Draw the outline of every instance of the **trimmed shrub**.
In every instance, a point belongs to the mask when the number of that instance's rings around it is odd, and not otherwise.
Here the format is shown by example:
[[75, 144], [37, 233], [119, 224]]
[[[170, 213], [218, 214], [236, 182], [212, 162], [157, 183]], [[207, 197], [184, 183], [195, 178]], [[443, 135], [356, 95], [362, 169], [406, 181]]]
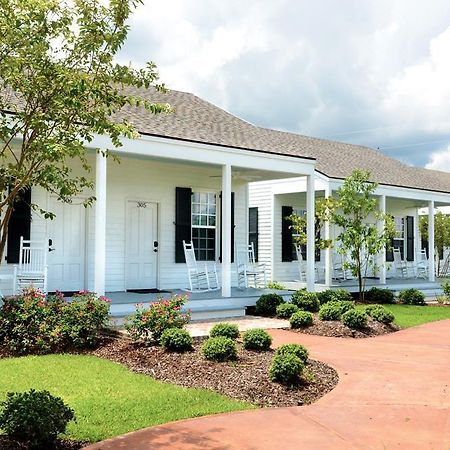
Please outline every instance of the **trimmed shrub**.
[[426, 304], [425, 301], [425, 295], [420, 291], [416, 289], [412, 288], [410, 289], [402, 290], [399, 294], [399, 302], [403, 304], [414, 305], [424, 306]]
[[281, 304], [285, 303], [284, 299], [279, 295], [275, 293], [271, 293], [267, 294], [264, 294], [257, 300], [256, 305], [256, 314], [263, 316], [274, 316], [276, 313], [276, 308]]
[[243, 345], [245, 349], [250, 350], [262, 351], [267, 350], [270, 348], [272, 342], [272, 338], [265, 330], [261, 329], [250, 329], [244, 333], [243, 338]]
[[301, 328], [306, 327], [312, 325], [313, 321], [313, 317], [312, 313], [305, 311], [298, 311], [291, 316], [289, 320], [291, 328]]
[[370, 303], [383, 304], [391, 304], [395, 303], [395, 297], [393, 291], [388, 289], [384, 289], [373, 287], [364, 293], [364, 297], [366, 302]]
[[72, 297], [71, 301], [66, 301], [61, 293], [46, 298], [45, 294], [34, 288], [23, 289], [20, 295], [6, 299], [0, 310], [0, 340], [11, 353], [23, 355], [32, 353], [41, 354], [49, 353], [75, 347], [80, 348], [91, 347], [97, 344], [101, 329], [105, 326], [109, 311], [109, 300], [105, 297], [99, 297], [95, 294], [84, 291]]
[[388, 324], [392, 323], [395, 319], [395, 318], [394, 314], [385, 308], [381, 305], [370, 305], [372, 306], [365, 308], [366, 314], [367, 314], [375, 320], [381, 323]]
[[285, 344], [277, 348], [275, 354], [278, 355], [283, 355], [292, 354], [298, 357], [304, 363], [306, 363], [308, 359], [309, 355], [308, 351], [303, 345], [299, 344]]
[[236, 339], [238, 338], [240, 334], [238, 326], [236, 324], [226, 323], [218, 323], [211, 328], [209, 335], [211, 337], [223, 336], [228, 337], [232, 339]]
[[206, 359], [219, 362], [236, 359], [237, 355], [237, 349], [235, 341], [233, 339], [223, 336], [216, 336], [218, 337], [213, 337], [206, 340], [201, 349], [202, 354]]
[[271, 366], [269, 370], [269, 376], [270, 380], [276, 382], [289, 385], [295, 384], [299, 379], [302, 374], [304, 369], [304, 365], [300, 358], [291, 353], [286, 354], [276, 354], [273, 359]]
[[340, 288], [335, 290], [330, 289], [317, 293], [317, 295], [320, 305], [323, 305], [331, 301], [352, 301], [352, 297], [350, 293], [344, 289]]
[[187, 330], [182, 329], [178, 328], [168, 328], [162, 333], [160, 341], [162, 346], [168, 350], [182, 353], [183, 352], [188, 351], [192, 349], [193, 339]]
[[175, 295], [169, 299], [157, 301], [149, 304], [149, 308], [144, 308], [144, 304], [137, 304], [136, 311], [132, 316], [127, 317], [125, 326], [131, 338], [135, 341], [142, 341], [146, 344], [159, 343], [163, 332], [167, 329], [172, 328], [183, 328], [185, 324], [189, 321], [190, 317], [189, 313], [183, 314], [180, 309], [187, 300], [187, 296], [181, 295]]
[[289, 318], [295, 313], [299, 311], [299, 309], [297, 305], [290, 303], [283, 303], [276, 308], [276, 313], [277, 317], [284, 318]]
[[269, 281], [267, 284], [267, 289], [281, 290], [285, 290], [286, 288], [284, 285], [279, 282], [275, 281]]
[[9, 436], [20, 441], [28, 443], [31, 448], [53, 448], [53, 444], [56, 440], [59, 434], [64, 433], [69, 422], [75, 418], [74, 411], [66, 405], [60, 397], [56, 397], [52, 395], [47, 391], [36, 391], [32, 389], [30, 391], [19, 393], [7, 393], [6, 401], [1, 403], [2, 410], [0, 414], [0, 428]]
[[318, 311], [320, 306], [319, 301], [316, 294], [312, 292], [309, 292], [304, 289], [295, 292], [292, 296], [292, 303], [296, 305], [300, 309], [305, 311], [314, 312]]
[[330, 301], [322, 306], [319, 311], [319, 319], [325, 321], [329, 321], [340, 320], [341, 316], [346, 312], [354, 309], [354, 304], [350, 301], [336, 301], [332, 300], [334, 301]]
[[367, 316], [365, 312], [361, 310], [352, 309], [342, 314], [342, 320], [343, 324], [353, 329], [364, 329], [367, 325]]

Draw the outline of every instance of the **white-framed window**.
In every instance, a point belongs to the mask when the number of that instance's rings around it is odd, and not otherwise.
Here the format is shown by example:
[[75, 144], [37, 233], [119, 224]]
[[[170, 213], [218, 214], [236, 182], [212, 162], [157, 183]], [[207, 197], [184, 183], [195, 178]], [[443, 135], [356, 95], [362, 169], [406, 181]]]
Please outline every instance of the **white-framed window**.
[[215, 192], [193, 191], [192, 196], [192, 239], [197, 260], [202, 261], [216, 261], [216, 256], [217, 216], [217, 200], [218, 196]]
[[[306, 217], [306, 215], [307, 211], [305, 209], [301, 209], [293, 207], [293, 215], [295, 215], [302, 218]], [[306, 260], [306, 245], [301, 245], [301, 250], [303, 259]], [[299, 235], [296, 231], [297, 230], [292, 229], [293, 242], [295, 243], [296, 239]], [[296, 261], [297, 260], [297, 256], [294, 245], [293, 247], [292, 254], [292, 260]]]
[[394, 218], [395, 230], [395, 234], [393, 240], [393, 248], [397, 248], [401, 250], [400, 251], [402, 259], [404, 258], [405, 238], [406, 235], [405, 230], [405, 217], [395, 216]]

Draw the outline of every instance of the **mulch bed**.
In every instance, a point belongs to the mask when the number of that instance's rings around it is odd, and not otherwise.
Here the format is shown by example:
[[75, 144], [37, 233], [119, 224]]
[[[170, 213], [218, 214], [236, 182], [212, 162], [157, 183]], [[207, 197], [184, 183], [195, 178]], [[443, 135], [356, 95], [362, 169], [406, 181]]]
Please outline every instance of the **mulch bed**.
[[203, 388], [210, 389], [232, 398], [247, 401], [262, 407], [278, 407], [302, 405], [312, 403], [334, 388], [338, 381], [338, 374], [333, 368], [319, 361], [308, 360], [303, 379], [295, 386], [288, 387], [269, 381], [268, 372], [274, 352], [272, 350], [264, 352], [246, 351], [239, 344], [238, 361], [218, 363], [207, 361], [199, 351], [202, 340], [196, 339], [193, 351], [182, 354], [168, 352], [160, 347], [147, 347], [141, 344], [137, 344], [125, 339], [105, 339], [104, 343], [97, 349], [92, 351], [91, 354], [123, 364], [135, 372], [146, 374], [156, 379], [187, 387]]
[[386, 325], [369, 318], [367, 328], [360, 330], [355, 330], [346, 326], [340, 321], [323, 321], [319, 319], [317, 314], [314, 314], [313, 323], [311, 326], [298, 329], [290, 329], [290, 331], [301, 333], [331, 337], [352, 338], [367, 338], [390, 333], [398, 331], [401, 328], [394, 324]]
[[[0, 435], [0, 450], [27, 450], [30, 448], [28, 444], [18, 441], [3, 435]], [[58, 440], [55, 444], [50, 447], [46, 446], [45, 448], [49, 450], [51, 449], [54, 450], [77, 450], [82, 448], [88, 444], [88, 442], [83, 442], [68, 440]]]

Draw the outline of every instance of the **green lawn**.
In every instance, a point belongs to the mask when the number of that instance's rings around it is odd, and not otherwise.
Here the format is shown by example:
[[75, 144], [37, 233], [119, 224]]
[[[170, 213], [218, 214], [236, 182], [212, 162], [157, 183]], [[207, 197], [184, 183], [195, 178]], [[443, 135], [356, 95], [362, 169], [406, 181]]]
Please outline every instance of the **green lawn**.
[[[429, 322], [446, 319], [450, 319], [450, 306], [423, 306], [401, 305], [398, 304], [394, 305], [383, 305], [394, 314], [396, 318], [395, 322], [402, 328], [407, 328]], [[361, 304], [359, 308], [365, 308]]]
[[45, 389], [56, 395], [61, 396], [67, 404], [75, 410], [77, 421], [68, 427], [68, 436], [74, 439], [96, 441], [145, 427], [185, 418], [252, 408], [251, 404], [232, 400], [205, 389], [190, 389], [160, 382], [144, 375], [134, 373], [118, 364], [92, 356], [72, 355], [47, 355], [0, 359], [0, 402], [4, 399], [7, 391], [24, 391], [34, 388], [38, 390]]

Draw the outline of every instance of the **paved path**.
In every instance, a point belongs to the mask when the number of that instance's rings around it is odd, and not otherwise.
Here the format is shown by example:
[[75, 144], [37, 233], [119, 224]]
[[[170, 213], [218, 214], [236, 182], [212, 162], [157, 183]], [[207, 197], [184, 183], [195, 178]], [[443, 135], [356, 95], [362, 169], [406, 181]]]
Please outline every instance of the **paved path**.
[[146, 429], [88, 447], [105, 450], [122, 449], [193, 449], [198, 450], [255, 449], [334, 449], [450, 449], [450, 320], [428, 324], [381, 337], [357, 340], [330, 338], [298, 334], [282, 330], [271, 330], [275, 345], [291, 342], [301, 342], [309, 348], [312, 357], [328, 363], [339, 372], [340, 380], [336, 388], [313, 405], [301, 407], [264, 409], [211, 416], [177, 422]]

